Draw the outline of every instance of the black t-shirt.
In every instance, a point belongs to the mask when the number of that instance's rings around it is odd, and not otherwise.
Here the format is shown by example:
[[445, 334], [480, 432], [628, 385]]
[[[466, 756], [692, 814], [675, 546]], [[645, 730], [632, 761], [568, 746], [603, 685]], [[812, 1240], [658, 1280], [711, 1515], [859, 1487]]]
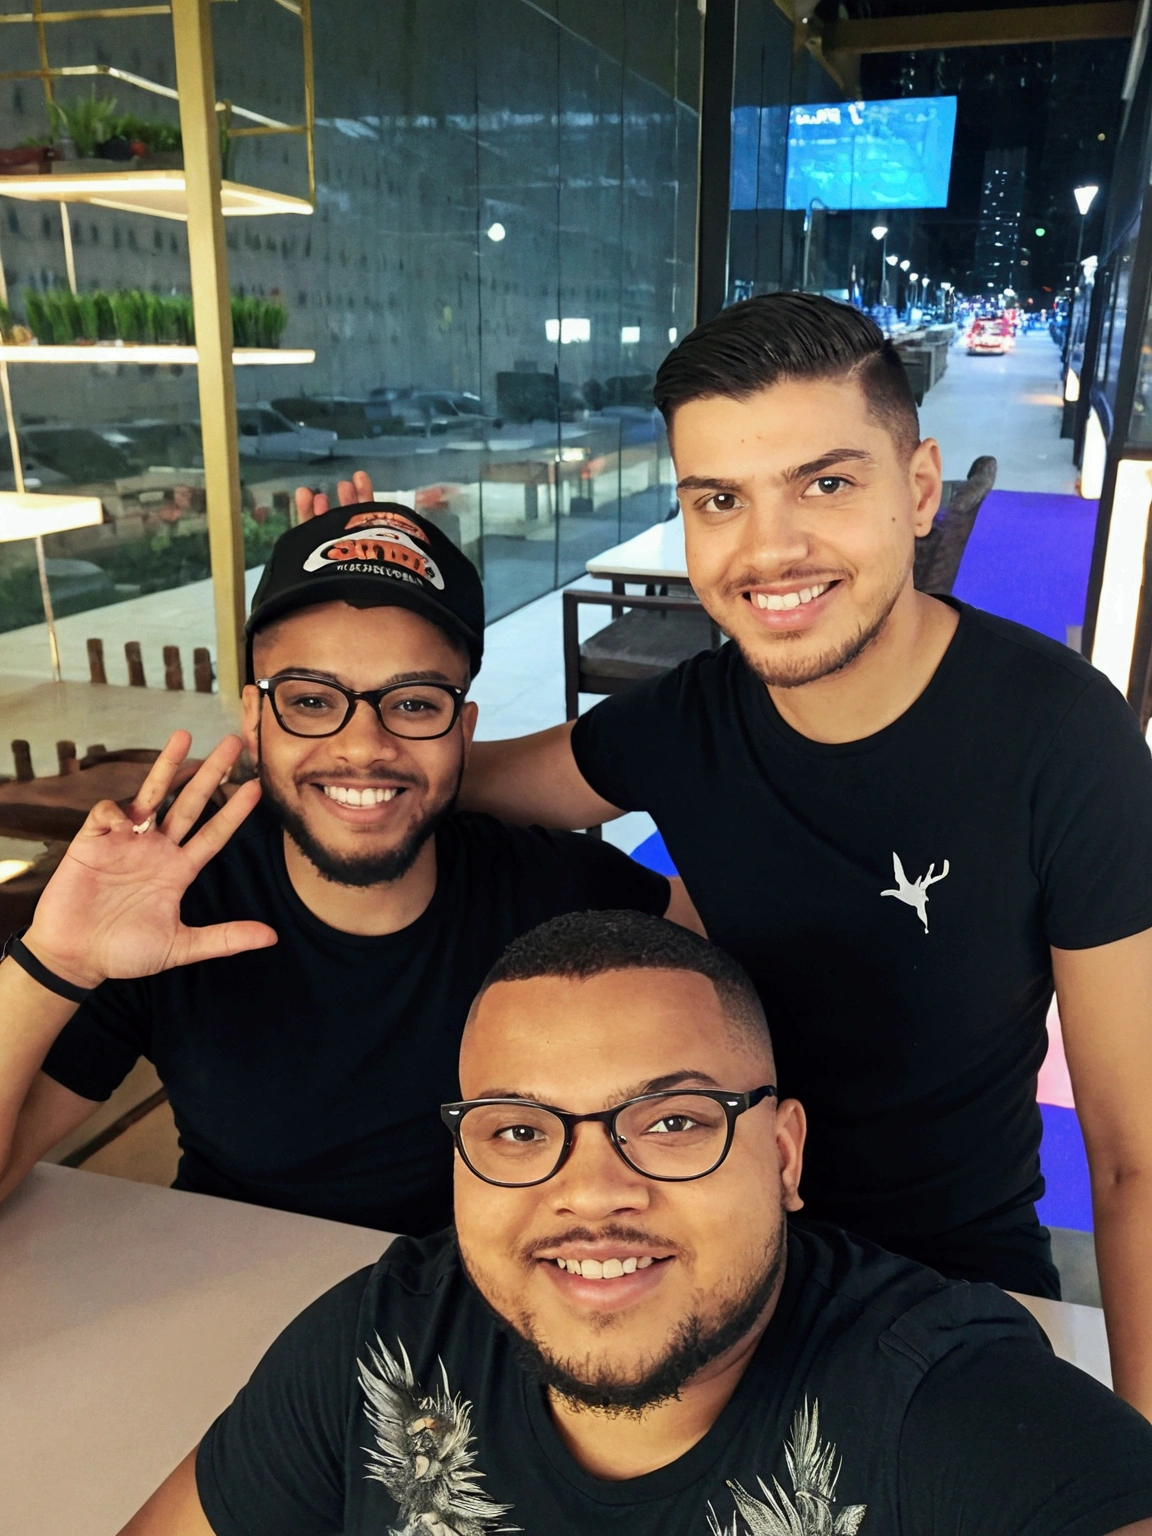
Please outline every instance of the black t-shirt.
[[793, 1231], [779, 1305], [736, 1391], [703, 1439], [678, 1460], [649, 1474], [620, 1482], [597, 1479], [574, 1462], [553, 1425], [541, 1387], [521, 1371], [512, 1342], [463, 1275], [451, 1231], [421, 1242], [399, 1239], [378, 1264], [335, 1287], [288, 1327], [202, 1442], [195, 1465], [201, 1504], [216, 1536], [378, 1536], [382, 1533], [564, 1532], [568, 1536], [851, 1536], [1100, 1536], [1152, 1515], [1152, 1425], [1087, 1375], [1055, 1357], [1026, 1311], [991, 1285], [953, 1282], [830, 1228]]
[[1016, 625], [957, 603], [958, 630], [926, 690], [902, 717], [869, 738], [838, 744], [816, 743], [790, 728], [732, 643], [602, 702], [578, 721], [572, 738], [576, 761], [588, 784], [617, 807], [650, 811], [711, 937], [745, 965], [761, 994], [776, 1044], [780, 1087], [803, 1101], [811, 1121], [802, 1190], [812, 1214], [896, 1246], [912, 1235], [938, 1234], [1041, 1194], [1036, 1074], [1046, 1051], [1045, 1017], [1052, 992], [1051, 946], [1073, 950], [1106, 944], [1152, 927], [1152, 762], [1132, 711], [1108, 681], [1071, 650]]
[[266, 808], [259, 807], [186, 892], [181, 914], [190, 926], [247, 918], [270, 923], [280, 938], [276, 946], [176, 969], [139, 981], [106, 981], [79, 1009], [50, 1049], [42, 1070], [73, 1092], [98, 1101], [107, 1098], [141, 1055], [151, 1060], [168, 1091], [182, 1148], [177, 1187], [394, 1231], [427, 1233], [451, 1221], [451, 1139], [438, 1117], [439, 1104], [459, 1097], [457, 1058], [463, 1023], [484, 976], [509, 941], [556, 914], [592, 908], [631, 908], [662, 915], [669, 901], [669, 884], [613, 847], [582, 835], [508, 827], [487, 816], [455, 814], [437, 831], [437, 889], [425, 913], [402, 931], [379, 937], [354, 936], [326, 926], [299, 900], [287, 875], [280, 829]]

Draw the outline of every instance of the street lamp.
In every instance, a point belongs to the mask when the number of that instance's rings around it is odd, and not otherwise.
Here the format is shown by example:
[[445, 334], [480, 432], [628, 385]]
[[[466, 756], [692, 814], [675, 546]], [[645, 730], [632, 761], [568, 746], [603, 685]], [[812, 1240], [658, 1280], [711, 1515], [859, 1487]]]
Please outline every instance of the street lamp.
[[1097, 185], [1087, 184], [1075, 188], [1073, 194], [1080, 216], [1080, 221], [1076, 260], [1076, 271], [1079, 273], [1086, 217], [1100, 189]]
[[887, 305], [887, 273], [885, 269], [885, 264], [887, 260], [886, 241], [889, 227], [880, 223], [871, 228], [871, 237], [882, 243], [882, 252], [880, 273], [881, 279], [879, 294], [879, 301], [881, 305]]
[[908, 272], [910, 265], [910, 259], [902, 259], [899, 264], [901, 271]]

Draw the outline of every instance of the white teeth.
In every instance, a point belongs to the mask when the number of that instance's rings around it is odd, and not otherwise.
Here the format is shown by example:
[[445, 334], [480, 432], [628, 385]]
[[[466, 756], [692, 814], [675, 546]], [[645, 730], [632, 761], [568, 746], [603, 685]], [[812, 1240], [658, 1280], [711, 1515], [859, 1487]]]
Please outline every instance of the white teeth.
[[350, 786], [334, 785], [322, 785], [323, 793], [329, 798], [340, 804], [355, 807], [371, 806], [391, 801], [400, 792], [395, 788], [385, 788], [374, 786], [365, 786], [362, 790]]
[[782, 594], [755, 593], [751, 595], [753, 603], [759, 608], [772, 611], [781, 611], [794, 609], [803, 604], [807, 604], [827, 591], [832, 583], [825, 583], [816, 586]]
[[555, 1260], [558, 1267], [586, 1279], [614, 1279], [650, 1266], [655, 1261], [650, 1257], [629, 1257], [622, 1260], [610, 1259], [604, 1261], [569, 1259], [560, 1257]]

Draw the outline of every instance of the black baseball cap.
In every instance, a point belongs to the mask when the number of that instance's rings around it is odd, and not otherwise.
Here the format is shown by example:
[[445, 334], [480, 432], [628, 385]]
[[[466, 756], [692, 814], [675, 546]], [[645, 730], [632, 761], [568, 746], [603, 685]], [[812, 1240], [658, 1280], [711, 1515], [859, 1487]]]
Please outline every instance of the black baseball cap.
[[358, 605], [403, 606], [429, 620], [466, 646], [473, 676], [480, 670], [485, 619], [483, 585], [474, 565], [437, 525], [402, 504], [372, 501], [334, 509], [289, 529], [276, 541], [255, 592], [246, 626], [248, 680], [253, 682], [252, 637], [264, 624], [304, 607], [331, 601], [348, 601]]

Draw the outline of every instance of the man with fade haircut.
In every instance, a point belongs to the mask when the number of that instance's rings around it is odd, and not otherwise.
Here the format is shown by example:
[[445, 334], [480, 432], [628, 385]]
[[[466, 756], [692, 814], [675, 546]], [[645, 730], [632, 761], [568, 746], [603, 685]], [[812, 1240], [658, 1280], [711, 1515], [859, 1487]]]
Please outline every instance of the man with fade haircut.
[[942, 494], [939, 447], [921, 435], [901, 359], [874, 324], [852, 308], [812, 294], [776, 293], [735, 305], [697, 327], [667, 356], [654, 385], [676, 466], [690, 580], [702, 604], [732, 642], [599, 703], [580, 719], [519, 740], [477, 744], [462, 790], [462, 803], [512, 820], [579, 828], [640, 808], [653, 816], [710, 936], [745, 965], [773, 1019], [782, 1082], [810, 1114], [806, 1209], [948, 1274], [1055, 1297], [1059, 1282], [1034, 1204], [1043, 1192], [1036, 1076], [1047, 1047], [1046, 1017], [1055, 985], [1071, 1077], [1091, 1170], [1098, 1263], [1117, 1390], [1152, 1417], [1152, 795], [1152, 762], [1131, 709], [1109, 682], [1069, 648], [950, 598], [916, 592], [912, 582], [914, 538], [929, 531]]
[[242, 750], [234, 736], [213, 751], [162, 821], [156, 817], [191, 742], [184, 731], [172, 737], [128, 811], [106, 801], [94, 809], [46, 888], [31, 926], [0, 965], [0, 1198], [8, 1194], [47, 1149], [86, 1120], [143, 1055], [153, 1062], [168, 1093], [182, 1148], [176, 1187], [395, 1231], [430, 1233], [451, 1217], [451, 1160], [437, 1106], [455, 1093], [459, 1039], [475, 989], [510, 938], [563, 911], [626, 905], [694, 920], [683, 894], [612, 847], [583, 836], [514, 827], [453, 809], [478, 714], [466, 693], [483, 657], [484, 603], [478, 572], [435, 526], [399, 504], [375, 504], [287, 531], [276, 544], [252, 604], [243, 737], [259, 775], [199, 828], [207, 802]]
[[584, 913], [557, 918], [516, 942], [492, 970], [467, 1022], [459, 1068], [465, 1097], [442, 1110], [456, 1143], [455, 1233], [396, 1242], [380, 1262], [339, 1284], [287, 1327], [234, 1402], [121, 1536], [380, 1536], [481, 1536], [488, 1532], [663, 1536], [1152, 1536], [1152, 1426], [1093, 1379], [1055, 1356], [1025, 1309], [991, 1285], [956, 1282], [828, 1226], [797, 1227], [805, 1121], [798, 1101], [778, 1098], [771, 1043], [757, 992], [735, 961], [688, 931], [636, 913]]

